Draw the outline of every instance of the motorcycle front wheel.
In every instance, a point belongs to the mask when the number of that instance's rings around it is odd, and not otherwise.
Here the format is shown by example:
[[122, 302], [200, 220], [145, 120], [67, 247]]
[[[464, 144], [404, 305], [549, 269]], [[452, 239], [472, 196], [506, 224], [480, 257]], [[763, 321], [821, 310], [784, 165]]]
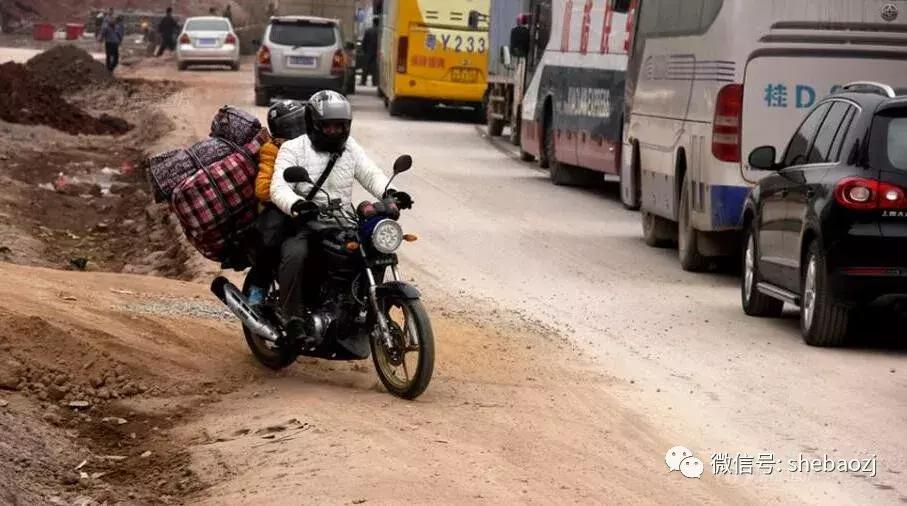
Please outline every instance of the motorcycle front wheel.
[[372, 354], [378, 375], [382, 383], [391, 394], [401, 398], [411, 400], [416, 398], [426, 390], [432, 377], [434, 364], [434, 339], [429, 317], [421, 301], [388, 296], [381, 300], [393, 342], [392, 346], [388, 347], [379, 330], [372, 332], [371, 341]]
[[[287, 367], [295, 362], [299, 354], [285, 346], [280, 346], [269, 341], [255, 334], [245, 325], [243, 325], [243, 330], [247, 344], [255, 357], [261, 364], [273, 370], [280, 370]], [[254, 277], [248, 274], [243, 286], [243, 295], [248, 297], [251, 287], [250, 279]], [[271, 289], [274, 290], [273, 283]], [[270, 292], [267, 297], [271, 296]]]

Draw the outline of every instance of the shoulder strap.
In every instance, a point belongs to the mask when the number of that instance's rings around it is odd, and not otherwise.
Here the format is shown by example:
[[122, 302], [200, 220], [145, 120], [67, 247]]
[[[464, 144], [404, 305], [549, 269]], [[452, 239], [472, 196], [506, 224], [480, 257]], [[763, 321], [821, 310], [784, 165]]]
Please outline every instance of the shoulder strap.
[[340, 151], [333, 153], [325, 169], [306, 197], [306, 200], [312, 200], [316, 195], [326, 181], [338, 160], [342, 157], [345, 149], [341, 149]]

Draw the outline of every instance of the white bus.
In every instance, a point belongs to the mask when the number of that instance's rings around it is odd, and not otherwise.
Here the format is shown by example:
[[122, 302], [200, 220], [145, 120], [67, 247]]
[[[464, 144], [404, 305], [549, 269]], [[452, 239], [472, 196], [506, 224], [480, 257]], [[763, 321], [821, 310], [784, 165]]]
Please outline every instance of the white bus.
[[706, 268], [710, 258], [736, 254], [743, 203], [752, 185], [765, 174], [748, 168], [747, 153], [761, 145], [775, 145], [781, 153], [790, 137], [813, 104], [850, 81], [872, 80], [899, 86], [907, 85], [907, 0], [634, 0], [630, 10], [635, 24], [627, 75], [623, 162], [621, 168], [621, 195], [627, 208], [641, 207], [645, 240], [652, 247], [677, 241], [681, 265], [686, 271]]

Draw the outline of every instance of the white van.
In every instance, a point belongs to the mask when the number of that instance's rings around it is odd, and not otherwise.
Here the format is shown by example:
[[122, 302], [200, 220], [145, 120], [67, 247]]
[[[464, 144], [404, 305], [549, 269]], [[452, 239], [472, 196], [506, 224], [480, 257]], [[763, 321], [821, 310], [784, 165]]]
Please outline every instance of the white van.
[[646, 243], [655, 246], [678, 240], [680, 263], [686, 271], [705, 268], [709, 258], [734, 254], [738, 246], [737, 236], [743, 205], [752, 185], [765, 174], [748, 168], [746, 161], [749, 150], [762, 145], [775, 145], [780, 152], [811, 106], [847, 82], [866, 80], [883, 82], [898, 86], [907, 85], [907, 0], [638, 0], [632, 5], [635, 24], [627, 77], [626, 116], [621, 184], [622, 199], [627, 207], [641, 207]]

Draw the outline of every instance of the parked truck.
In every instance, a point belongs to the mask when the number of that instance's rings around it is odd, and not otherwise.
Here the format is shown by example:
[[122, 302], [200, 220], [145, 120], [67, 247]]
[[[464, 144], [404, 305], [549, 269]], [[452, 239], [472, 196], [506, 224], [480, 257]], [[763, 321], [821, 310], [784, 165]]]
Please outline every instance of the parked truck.
[[525, 58], [514, 56], [510, 50], [511, 34], [515, 26], [528, 24], [530, 4], [530, 0], [491, 0], [489, 27], [490, 50], [488, 58], [488, 87], [486, 96], [487, 104], [487, 131], [490, 136], [501, 136], [505, 126], [509, 127], [511, 141], [518, 146], [520, 142], [520, 106], [522, 102], [525, 73]]

